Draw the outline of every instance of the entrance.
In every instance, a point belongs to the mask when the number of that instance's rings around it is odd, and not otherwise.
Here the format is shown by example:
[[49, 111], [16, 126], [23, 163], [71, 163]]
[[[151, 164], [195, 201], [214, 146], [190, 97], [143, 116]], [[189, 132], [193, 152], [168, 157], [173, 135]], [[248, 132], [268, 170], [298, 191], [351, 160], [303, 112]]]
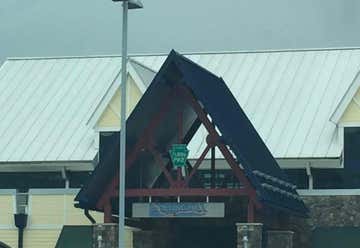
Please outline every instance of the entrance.
[[217, 248], [221, 247], [226, 248], [236, 248], [236, 227], [223, 227], [217, 226], [213, 227], [209, 226], [189, 226], [185, 225], [177, 229], [174, 239], [175, 248]]

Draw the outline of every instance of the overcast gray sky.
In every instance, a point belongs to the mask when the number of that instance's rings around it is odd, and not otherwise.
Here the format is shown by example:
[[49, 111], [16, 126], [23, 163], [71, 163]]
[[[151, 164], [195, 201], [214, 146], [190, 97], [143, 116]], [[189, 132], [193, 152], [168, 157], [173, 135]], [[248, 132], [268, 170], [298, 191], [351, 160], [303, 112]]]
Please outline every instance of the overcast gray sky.
[[[360, 17], [359, 13], [360, 0], [202, 0], [142, 0], [145, 8], [141, 10], [131, 11], [129, 23], [129, 53], [167, 53], [172, 48], [182, 52], [205, 51], [226, 51], [233, 50], [331, 47], [346, 46], [360, 46]], [[119, 54], [121, 50], [121, 5], [110, 0], [6, 0], [0, 0], [0, 62], [6, 57], [21, 56], [93, 55], [98, 54]]]

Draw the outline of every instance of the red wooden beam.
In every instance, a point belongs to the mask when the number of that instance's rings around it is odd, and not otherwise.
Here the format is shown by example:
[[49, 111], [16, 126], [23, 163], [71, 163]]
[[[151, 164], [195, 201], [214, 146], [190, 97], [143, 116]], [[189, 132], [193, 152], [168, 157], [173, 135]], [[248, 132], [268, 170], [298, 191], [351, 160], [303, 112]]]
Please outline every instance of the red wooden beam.
[[[147, 126], [140, 137], [139, 141], [136, 144], [134, 148], [126, 159], [126, 169], [128, 170], [131, 166], [137, 157], [140, 151], [146, 146], [149, 141], [149, 135], [159, 124], [172, 105], [170, 104], [173, 102], [174, 90], [172, 90], [162, 103], [160, 109]], [[116, 190], [119, 180], [118, 173], [115, 173], [115, 175], [107, 186], [106, 188], [96, 205], [98, 209], [103, 209], [106, 202], [110, 200], [110, 196], [113, 195]]]
[[208, 144], [202, 153], [199, 159], [197, 160], [190, 173], [185, 179], [185, 185], [188, 185], [190, 181], [194, 175], [197, 171], [202, 162], [205, 158], [205, 157], [207, 154], [210, 148], [210, 147]]
[[215, 188], [216, 186], [216, 176], [215, 159], [216, 159], [215, 156], [215, 147], [217, 146], [212, 146], [211, 149], [211, 188]]
[[172, 105], [174, 93], [173, 90], [172, 90], [162, 103], [161, 107], [157, 113], [151, 120], [143, 132], [139, 137], [140, 137], [139, 141], [136, 144], [134, 148], [126, 160], [126, 168], [129, 169], [137, 157], [138, 154], [144, 147], [150, 145], [145, 143], [149, 143], [151, 134], [154, 130], [159, 124], [169, 110]]
[[104, 210], [104, 223], [112, 223], [112, 206], [110, 200], [104, 205], [103, 212]]
[[[198, 117], [209, 133], [212, 139], [219, 140], [219, 135], [211, 122], [208, 118], [206, 114], [203, 109], [198, 102], [187, 88], [178, 85], [177, 89], [189, 103], [198, 116]], [[225, 145], [220, 142], [217, 142], [217, 145], [224, 156], [229, 165], [233, 171], [239, 182], [243, 183], [247, 189], [250, 197], [253, 200], [257, 207], [261, 207], [261, 204], [257, 201], [256, 196], [256, 192], [247, 178], [241, 169], [240, 169], [238, 164], [230, 153]]]
[[[183, 135], [183, 114], [181, 108], [178, 112], [178, 143], [180, 144], [182, 143]], [[178, 167], [177, 170], [177, 184], [181, 185], [182, 176], [182, 172], [180, 167]]]
[[248, 194], [248, 190], [244, 188], [234, 189], [221, 188], [217, 189], [191, 188], [170, 188], [166, 189], [160, 188], [155, 188], [151, 189], [126, 189], [126, 197], [137, 197], [152, 196], [156, 197], [185, 196], [243, 196]]
[[158, 151], [157, 151], [151, 146], [150, 145], [149, 149], [152, 154], [154, 157], [157, 163], [157, 164], [160, 168], [164, 174], [170, 185], [170, 186], [174, 186], [175, 184], [173, 179], [171, 175], [167, 169]]
[[247, 222], [250, 223], [254, 223], [255, 219], [254, 214], [255, 209], [254, 208], [254, 202], [250, 199], [249, 198], [247, 213]]

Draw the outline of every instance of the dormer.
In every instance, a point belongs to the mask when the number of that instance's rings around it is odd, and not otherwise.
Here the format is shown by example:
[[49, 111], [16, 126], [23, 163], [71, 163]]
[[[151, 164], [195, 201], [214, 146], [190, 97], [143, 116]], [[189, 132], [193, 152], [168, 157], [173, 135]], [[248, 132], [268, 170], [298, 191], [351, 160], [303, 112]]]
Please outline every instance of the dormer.
[[[121, 104], [120, 106], [121, 94], [120, 88], [121, 80], [121, 70], [115, 78], [95, 110], [88, 122], [88, 124], [96, 131], [95, 136], [95, 145], [98, 150], [99, 148], [99, 144], [104, 138], [109, 136], [112, 132], [116, 132], [120, 130], [120, 112]], [[130, 59], [127, 66], [128, 73], [127, 78], [127, 97], [126, 101], [127, 107], [127, 117], [128, 117], [140, 99], [155, 75], [155, 72], [141, 64], [135, 61]]]
[[360, 77], [359, 73], [357, 73], [352, 83], [336, 108], [334, 112], [331, 117], [331, 121], [338, 126], [339, 136], [340, 141], [343, 145], [342, 160], [342, 165], [348, 168], [360, 168], [360, 155], [359, 151], [360, 143]]

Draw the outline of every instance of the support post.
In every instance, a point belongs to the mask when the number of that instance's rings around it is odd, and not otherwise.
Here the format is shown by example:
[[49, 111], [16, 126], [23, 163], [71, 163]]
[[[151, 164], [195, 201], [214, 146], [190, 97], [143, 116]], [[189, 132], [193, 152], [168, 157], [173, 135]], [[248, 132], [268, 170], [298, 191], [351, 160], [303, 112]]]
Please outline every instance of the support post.
[[252, 200], [252, 199], [249, 198], [248, 202], [247, 217], [247, 222], [249, 223], [253, 223], [255, 218], [254, 215], [254, 204]]
[[[178, 143], [181, 144], [182, 144], [183, 134], [183, 114], [181, 110], [179, 110], [178, 115]], [[182, 179], [182, 172], [180, 167], [178, 167], [177, 170], [177, 179], [178, 185], [179, 185]]]
[[309, 163], [306, 167], [306, 171], [308, 178], [308, 187], [311, 191], [313, 188], [313, 177], [311, 171], [311, 163]]
[[104, 223], [112, 223], [112, 208], [111, 203], [112, 202], [108, 201], [107, 202], [104, 206]]
[[[127, 39], [128, 17], [128, 0], [124, 0], [123, 3], [123, 12], [122, 35], [122, 60], [121, 95], [121, 105], [120, 122], [121, 126], [120, 137], [120, 157], [119, 180], [119, 193], [118, 195], [119, 203], [118, 234], [118, 248], [125, 248], [125, 182], [126, 160], [126, 110], [127, 86], [126, 88], [127, 80]], [[110, 214], [111, 212], [111, 204], [110, 206]]]
[[215, 188], [216, 184], [215, 162], [215, 147], [214, 145], [211, 149], [211, 188]]

